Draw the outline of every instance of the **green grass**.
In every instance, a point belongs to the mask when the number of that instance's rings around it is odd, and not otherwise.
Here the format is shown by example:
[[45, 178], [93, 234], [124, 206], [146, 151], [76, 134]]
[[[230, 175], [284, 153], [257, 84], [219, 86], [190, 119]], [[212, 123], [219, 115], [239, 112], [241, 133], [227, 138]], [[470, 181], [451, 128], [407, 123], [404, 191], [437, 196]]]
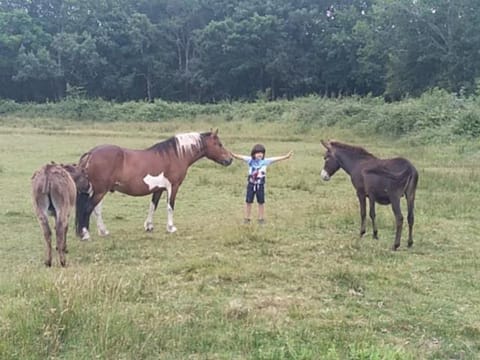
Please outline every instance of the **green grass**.
[[[480, 193], [480, 145], [469, 141], [448, 145], [418, 145], [417, 141], [361, 136], [346, 128], [320, 127], [305, 129], [298, 122], [212, 121], [205, 118], [194, 121], [89, 124], [48, 119], [29, 121], [3, 120], [0, 129], [0, 188], [2, 192], [0, 258], [0, 359], [397, 359], [475, 359], [480, 351], [479, 223]], [[53, 159], [60, 162], [76, 161], [83, 152], [100, 143], [113, 143], [142, 149], [179, 131], [204, 131], [219, 125], [221, 139], [230, 150], [247, 154], [254, 143], [263, 141], [269, 155], [281, 155], [292, 149], [295, 153], [292, 159], [269, 167], [267, 191], [267, 225], [242, 225], [242, 215], [246, 167], [238, 161], [226, 169], [205, 159], [193, 165], [178, 195], [175, 216], [178, 233], [166, 234], [164, 198], [155, 216], [153, 234], [142, 231], [150, 198], [134, 198], [118, 194], [108, 195], [104, 205], [104, 219], [112, 235], [82, 243], [74, 237], [72, 217], [68, 241], [67, 269], [60, 268], [56, 257], [53, 268], [43, 267], [43, 239], [32, 210], [29, 181], [34, 170]], [[398, 253], [389, 251], [394, 235], [394, 219], [389, 207], [376, 207], [380, 240], [372, 240], [370, 225], [364, 239], [359, 239], [359, 211], [354, 191], [346, 174], [341, 171], [327, 184], [318, 177], [323, 164], [320, 138], [335, 138], [366, 146], [368, 150], [382, 157], [404, 155], [416, 165], [420, 173], [413, 249], [407, 249], [405, 234]]]

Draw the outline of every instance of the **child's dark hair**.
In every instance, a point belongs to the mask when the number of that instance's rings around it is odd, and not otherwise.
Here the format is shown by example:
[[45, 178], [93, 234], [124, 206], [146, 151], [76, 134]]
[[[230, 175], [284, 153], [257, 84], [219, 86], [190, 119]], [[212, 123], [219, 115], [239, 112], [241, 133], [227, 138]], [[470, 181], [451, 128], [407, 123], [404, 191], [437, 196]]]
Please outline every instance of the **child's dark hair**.
[[257, 153], [262, 153], [264, 157], [265, 156], [266, 150], [264, 146], [265, 145], [259, 144], [255, 144], [257, 145], [254, 145], [251, 151], [251, 157], [254, 158], [254, 155]]

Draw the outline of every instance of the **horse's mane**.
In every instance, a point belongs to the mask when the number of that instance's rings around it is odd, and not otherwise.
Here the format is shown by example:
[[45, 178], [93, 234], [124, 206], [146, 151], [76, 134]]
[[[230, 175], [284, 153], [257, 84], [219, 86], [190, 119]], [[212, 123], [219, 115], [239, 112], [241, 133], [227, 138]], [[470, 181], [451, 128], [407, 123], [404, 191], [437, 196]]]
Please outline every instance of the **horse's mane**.
[[372, 157], [376, 158], [376, 156], [359, 146], [355, 146], [343, 143], [336, 141], [330, 141], [330, 145], [335, 147], [335, 148], [347, 151], [356, 154], [360, 156], [368, 157]]
[[195, 134], [199, 136], [199, 145], [202, 149], [204, 145], [204, 138], [212, 133], [208, 132], [204, 133], [181, 133], [171, 137], [165, 140], [151, 146], [146, 150], [150, 150], [162, 153], [166, 153], [173, 150], [178, 157], [179, 153], [179, 146], [178, 139], [183, 136], [190, 136]]

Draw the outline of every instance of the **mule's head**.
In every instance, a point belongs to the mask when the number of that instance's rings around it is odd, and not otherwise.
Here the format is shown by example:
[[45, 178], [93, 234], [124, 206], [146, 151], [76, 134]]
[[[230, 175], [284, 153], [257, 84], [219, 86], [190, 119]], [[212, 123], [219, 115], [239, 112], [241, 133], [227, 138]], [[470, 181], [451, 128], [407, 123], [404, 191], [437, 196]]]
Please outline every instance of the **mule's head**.
[[89, 193], [91, 190], [91, 185], [88, 179], [88, 177], [85, 169], [75, 164], [67, 164], [62, 166], [70, 175], [74, 181], [77, 189], [77, 193]]
[[214, 161], [222, 165], [227, 166], [231, 164], [233, 160], [231, 153], [224, 147], [221, 141], [218, 136], [218, 129], [205, 134], [204, 138], [205, 150], [205, 156], [209, 159]]
[[321, 140], [322, 145], [326, 148], [326, 153], [325, 151], [324, 160], [325, 160], [323, 168], [321, 172], [321, 177], [324, 181], [328, 181], [339, 169], [340, 168], [340, 164], [335, 156], [335, 154], [330, 143], [330, 141], [324, 142], [326, 141]]

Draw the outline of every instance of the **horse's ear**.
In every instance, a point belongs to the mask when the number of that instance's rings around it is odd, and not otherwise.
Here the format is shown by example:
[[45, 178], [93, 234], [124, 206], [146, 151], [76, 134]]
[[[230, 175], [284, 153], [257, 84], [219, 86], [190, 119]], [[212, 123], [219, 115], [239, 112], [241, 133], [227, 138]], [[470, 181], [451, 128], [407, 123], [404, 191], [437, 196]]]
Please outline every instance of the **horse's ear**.
[[321, 143], [328, 151], [330, 149], [330, 145], [329, 141], [325, 142], [322, 138]]
[[218, 128], [216, 128], [215, 132], [214, 130], [214, 135], [217, 136], [218, 134]]

